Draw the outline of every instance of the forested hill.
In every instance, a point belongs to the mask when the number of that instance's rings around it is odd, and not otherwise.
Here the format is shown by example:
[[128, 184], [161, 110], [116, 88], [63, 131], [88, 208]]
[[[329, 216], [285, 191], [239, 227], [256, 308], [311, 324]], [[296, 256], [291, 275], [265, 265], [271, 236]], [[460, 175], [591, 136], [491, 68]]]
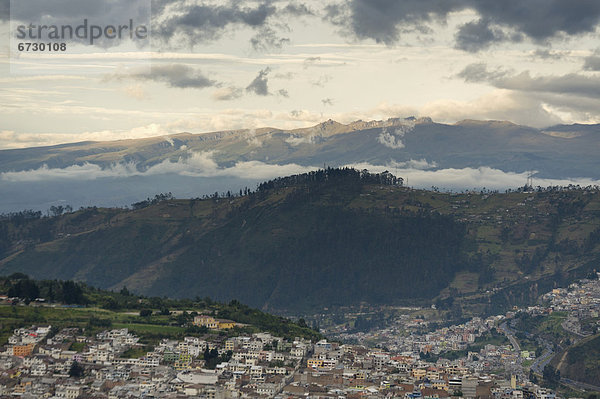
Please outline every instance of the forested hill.
[[264, 182], [254, 191], [216, 195], [210, 198], [182, 200], [163, 195], [136, 203], [133, 210], [88, 208], [52, 217], [42, 217], [34, 212], [5, 215], [0, 224], [0, 274], [23, 272], [37, 278], [75, 279], [103, 288], [119, 289], [123, 286], [141, 294], [180, 297], [209, 296], [218, 300], [237, 299], [250, 305], [281, 312], [320, 309], [337, 305], [427, 303], [456, 308], [483, 310], [526, 303], [537, 298], [537, 292], [590, 271], [600, 258], [600, 194], [595, 188], [555, 188], [533, 192], [447, 194], [406, 188], [390, 173], [372, 174], [351, 169], [331, 169]]

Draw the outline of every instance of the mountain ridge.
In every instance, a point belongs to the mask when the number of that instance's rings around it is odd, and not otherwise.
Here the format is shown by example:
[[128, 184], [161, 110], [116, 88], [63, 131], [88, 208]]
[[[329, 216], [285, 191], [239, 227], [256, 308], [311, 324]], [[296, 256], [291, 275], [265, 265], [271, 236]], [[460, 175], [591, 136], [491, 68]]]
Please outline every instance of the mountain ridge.
[[402, 126], [410, 124], [418, 125], [431, 124], [443, 126], [491, 126], [500, 127], [523, 128], [541, 132], [566, 131], [581, 129], [586, 131], [595, 129], [600, 130], [600, 124], [559, 124], [540, 129], [533, 128], [525, 125], [519, 125], [507, 120], [485, 120], [465, 119], [449, 124], [435, 122], [429, 117], [409, 117], [405, 118], [389, 118], [385, 120], [371, 120], [367, 121], [357, 120], [346, 124], [330, 119], [311, 126], [291, 129], [284, 129], [272, 127], [248, 128], [228, 130], [222, 130], [198, 133], [182, 132], [165, 135], [160, 135], [141, 138], [128, 138], [104, 141], [91, 140], [70, 142], [51, 145], [9, 149], [1, 149], [0, 153], [15, 152], [23, 153], [30, 150], [59, 149], [92, 145], [115, 147], [128, 144], [149, 142], [154, 143], [161, 143], [174, 138], [195, 138], [201, 141], [214, 140], [220, 140], [232, 136], [254, 133], [262, 134], [271, 133], [312, 134], [317, 131], [323, 132], [332, 135], [368, 129]]

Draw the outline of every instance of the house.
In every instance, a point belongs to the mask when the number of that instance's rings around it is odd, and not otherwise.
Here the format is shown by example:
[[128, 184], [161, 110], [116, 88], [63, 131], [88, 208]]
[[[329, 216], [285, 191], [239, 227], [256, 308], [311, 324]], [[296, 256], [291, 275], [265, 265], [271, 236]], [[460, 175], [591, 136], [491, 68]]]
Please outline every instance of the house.
[[211, 328], [209, 329], [214, 329], [219, 328], [219, 322], [212, 317], [211, 316], [203, 315], [199, 315], [194, 317], [194, 319], [193, 324], [197, 326]]
[[12, 351], [13, 356], [22, 357], [30, 356], [33, 352], [33, 351], [35, 344], [31, 343], [24, 345], [16, 345], [12, 347], [13, 353]]

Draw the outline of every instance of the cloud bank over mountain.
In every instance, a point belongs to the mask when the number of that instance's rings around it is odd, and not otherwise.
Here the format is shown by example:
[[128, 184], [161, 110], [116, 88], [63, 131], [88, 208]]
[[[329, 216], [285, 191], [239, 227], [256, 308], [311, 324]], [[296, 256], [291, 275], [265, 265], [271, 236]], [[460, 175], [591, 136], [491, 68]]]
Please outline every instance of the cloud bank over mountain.
[[258, 161], [241, 161], [230, 167], [221, 167], [215, 161], [212, 152], [194, 152], [190, 151], [185, 157], [181, 157], [175, 161], [166, 160], [144, 169], [133, 162], [112, 164], [106, 167], [87, 162], [81, 165], [72, 165], [62, 168], [51, 168], [44, 164], [41, 168], [19, 171], [0, 172], [0, 181], [13, 182], [34, 182], [54, 180], [74, 180], [91, 181], [104, 178], [148, 177], [173, 174], [191, 177], [236, 177], [242, 179], [251, 179], [264, 180], [286, 175], [302, 173], [318, 169], [317, 167], [310, 167], [293, 164], [270, 164]]
[[[338, 167], [346, 166], [378, 172], [386, 170], [405, 179], [410, 186], [420, 188], [437, 188], [455, 191], [481, 189], [503, 190], [523, 186], [531, 173], [536, 186], [598, 185], [600, 181], [598, 154], [600, 150], [600, 125], [557, 125], [547, 129], [536, 129], [507, 122], [466, 120], [451, 125], [437, 123], [429, 118], [393, 118], [380, 121], [357, 121], [345, 124], [329, 120], [308, 128], [290, 130], [271, 128], [229, 130], [198, 135], [181, 134], [136, 140], [72, 144], [50, 147], [0, 151], [0, 188], [8, 194], [0, 200], [0, 212], [25, 206], [41, 209], [66, 198], [74, 198], [72, 205], [125, 205], [158, 192], [172, 192], [180, 196], [201, 196], [221, 190], [236, 191], [276, 177], [302, 173], [327, 166]], [[93, 199], [82, 193], [94, 193]]]

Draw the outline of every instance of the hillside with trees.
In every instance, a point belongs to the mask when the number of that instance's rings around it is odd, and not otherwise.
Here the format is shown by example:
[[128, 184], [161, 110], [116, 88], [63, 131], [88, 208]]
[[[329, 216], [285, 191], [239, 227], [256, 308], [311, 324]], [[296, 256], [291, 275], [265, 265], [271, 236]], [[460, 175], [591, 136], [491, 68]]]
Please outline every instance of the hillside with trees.
[[464, 312], [490, 312], [533, 302], [543, 290], [589, 273], [600, 258], [600, 193], [596, 187], [576, 187], [524, 188], [506, 193], [488, 192], [443, 193], [405, 188], [401, 179], [387, 172], [376, 174], [350, 169], [329, 169], [262, 182], [255, 191], [248, 189], [193, 199], [175, 199], [167, 193], [133, 204], [132, 209], [86, 208], [49, 217], [33, 212], [4, 215], [0, 221], [0, 274], [22, 272], [38, 278], [82, 281], [98, 287], [119, 290], [124, 286], [139, 294], [187, 298], [208, 296], [221, 301], [238, 300], [249, 305], [278, 312], [300, 312], [344, 305], [373, 304], [433, 304], [454, 311], [458, 317]]
[[[0, 306], [0, 317], [2, 321], [0, 328], [0, 344], [3, 344], [6, 338], [15, 328], [24, 327], [33, 323], [51, 324], [56, 329], [63, 327], [76, 327], [86, 331], [88, 335], [98, 330], [114, 327], [119, 328], [126, 327], [135, 332], [148, 342], [155, 342], [161, 339], [188, 336], [201, 336], [212, 333], [223, 336], [264, 331], [289, 339], [300, 337], [316, 340], [322, 338], [319, 332], [308, 327], [302, 318], [296, 322], [286, 318], [265, 313], [234, 300], [227, 303], [215, 301], [209, 298], [175, 299], [140, 296], [132, 293], [125, 287], [116, 292], [101, 290], [79, 282], [55, 280], [34, 280], [21, 273], [16, 273], [6, 277], [0, 277], [0, 295], [8, 296], [13, 306]], [[199, 314], [207, 314], [215, 317], [234, 321], [240, 325], [226, 331], [211, 331], [207, 328], [192, 325], [193, 317]]]

